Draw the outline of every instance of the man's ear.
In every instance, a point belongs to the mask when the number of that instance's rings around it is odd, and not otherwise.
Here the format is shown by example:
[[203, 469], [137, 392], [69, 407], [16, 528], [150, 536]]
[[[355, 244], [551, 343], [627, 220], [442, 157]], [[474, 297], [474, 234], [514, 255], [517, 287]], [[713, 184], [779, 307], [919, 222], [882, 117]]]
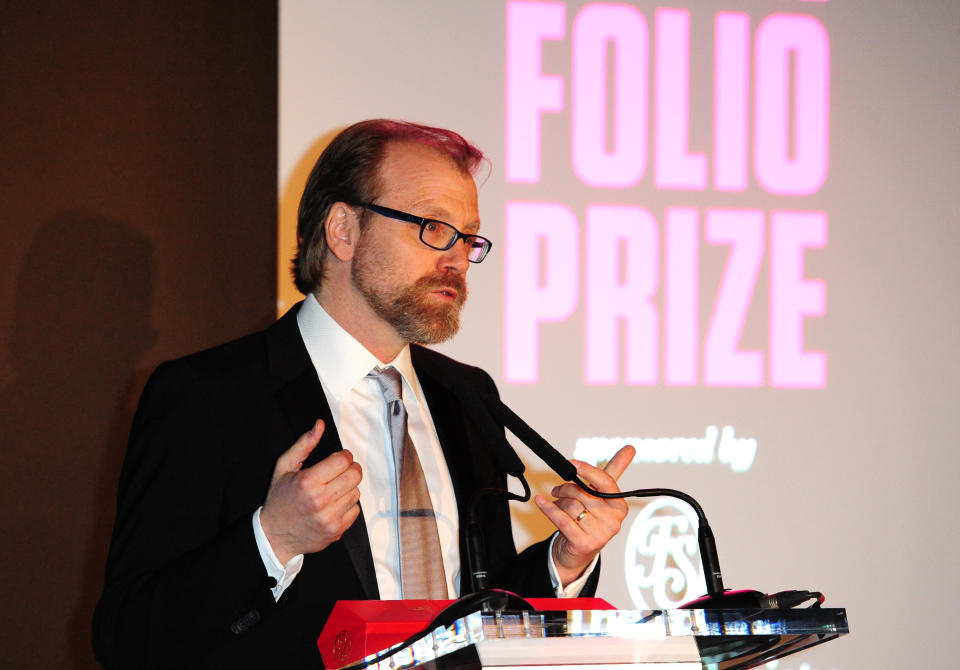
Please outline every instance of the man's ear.
[[331, 207], [324, 223], [327, 246], [337, 259], [343, 262], [352, 260], [360, 232], [359, 217], [354, 208], [349, 206], [342, 202], [335, 202]]

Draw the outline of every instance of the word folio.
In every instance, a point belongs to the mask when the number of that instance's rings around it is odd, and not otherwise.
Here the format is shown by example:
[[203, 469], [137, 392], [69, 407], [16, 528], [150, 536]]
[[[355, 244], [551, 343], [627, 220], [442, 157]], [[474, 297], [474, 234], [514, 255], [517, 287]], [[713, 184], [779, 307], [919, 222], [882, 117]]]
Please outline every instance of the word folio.
[[[743, 12], [713, 8], [707, 13], [676, 7], [649, 10], [626, 4], [594, 2], [569, 12], [563, 2], [508, 2], [506, 15], [505, 176], [510, 195], [504, 207], [505, 288], [504, 379], [510, 383], [536, 383], [540, 377], [540, 342], [548, 325], [583, 315], [583, 382], [594, 385], [648, 385], [729, 387], [824, 388], [827, 383], [827, 354], [804, 345], [810, 321], [826, 315], [826, 281], [806, 274], [806, 260], [828, 243], [828, 213], [810, 205], [827, 182], [829, 162], [830, 39], [822, 22], [811, 14], [780, 11], [757, 18]], [[545, 165], [562, 164], [585, 203], [545, 197], [541, 189]], [[764, 346], [744, 346], [744, 326], [753, 309], [766, 316]], [[723, 269], [714, 279], [701, 272], [706, 255], [724, 252]], [[652, 194], [668, 200], [656, 211], [643, 201]], [[692, 64], [712, 74], [707, 81], [692, 75]], [[691, 41], [709, 29], [710, 40]], [[692, 133], [695, 123], [708, 129]]]

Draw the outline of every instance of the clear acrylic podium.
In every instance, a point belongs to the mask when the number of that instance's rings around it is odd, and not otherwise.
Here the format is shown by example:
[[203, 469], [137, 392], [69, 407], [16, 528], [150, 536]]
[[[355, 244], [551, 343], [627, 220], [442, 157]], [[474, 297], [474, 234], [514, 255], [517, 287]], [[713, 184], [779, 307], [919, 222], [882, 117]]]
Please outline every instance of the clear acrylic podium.
[[[800, 609], [624, 610], [584, 610], [486, 613], [475, 612], [455, 621], [451, 626], [439, 627], [406, 649], [401, 649], [368, 667], [380, 670], [496, 668], [500, 670], [554, 668], [562, 670], [613, 669], [699, 670], [703, 668], [725, 670], [755, 667], [849, 633], [845, 609], [833, 608], [804, 608]], [[329, 661], [327, 653], [323, 656], [328, 669], [344, 664]]]

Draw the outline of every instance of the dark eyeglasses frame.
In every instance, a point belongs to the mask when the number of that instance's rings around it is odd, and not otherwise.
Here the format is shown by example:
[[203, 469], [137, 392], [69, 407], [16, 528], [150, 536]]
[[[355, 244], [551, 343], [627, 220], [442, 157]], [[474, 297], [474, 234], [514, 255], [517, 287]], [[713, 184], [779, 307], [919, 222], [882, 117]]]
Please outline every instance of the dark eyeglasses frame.
[[[480, 235], [463, 233], [451, 224], [439, 220], [416, 216], [402, 211], [372, 203], [356, 203], [356, 205], [374, 212], [388, 218], [418, 225], [420, 229], [419, 238], [422, 243], [431, 248], [440, 251], [445, 251], [451, 248], [460, 240], [464, 240], [470, 249], [480, 248], [479, 256], [475, 259], [468, 257], [469, 262], [478, 263], [483, 261], [492, 247], [492, 241]], [[442, 225], [454, 231], [455, 235], [445, 247], [439, 247], [424, 240], [424, 230], [426, 225], [431, 223]]]

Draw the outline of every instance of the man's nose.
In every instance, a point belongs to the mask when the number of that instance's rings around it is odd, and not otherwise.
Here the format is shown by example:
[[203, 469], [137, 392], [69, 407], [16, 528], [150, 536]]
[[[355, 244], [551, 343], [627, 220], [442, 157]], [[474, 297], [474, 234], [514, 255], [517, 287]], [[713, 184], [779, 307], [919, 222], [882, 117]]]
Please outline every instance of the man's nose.
[[442, 252], [440, 263], [441, 269], [450, 271], [454, 271], [460, 274], [465, 274], [470, 264], [468, 259], [470, 250], [466, 240], [462, 239], [458, 239], [451, 248]]

